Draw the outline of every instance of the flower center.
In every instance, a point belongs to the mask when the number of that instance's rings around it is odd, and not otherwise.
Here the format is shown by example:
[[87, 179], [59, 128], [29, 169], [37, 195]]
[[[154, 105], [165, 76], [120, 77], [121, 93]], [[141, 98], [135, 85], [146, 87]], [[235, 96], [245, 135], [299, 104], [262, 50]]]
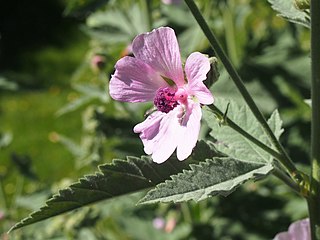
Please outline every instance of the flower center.
[[154, 99], [154, 104], [157, 108], [159, 111], [167, 113], [172, 110], [178, 105], [178, 101], [176, 100], [175, 95], [176, 92], [172, 89], [168, 87], [164, 87], [166, 88], [161, 88], [157, 90], [156, 96]]

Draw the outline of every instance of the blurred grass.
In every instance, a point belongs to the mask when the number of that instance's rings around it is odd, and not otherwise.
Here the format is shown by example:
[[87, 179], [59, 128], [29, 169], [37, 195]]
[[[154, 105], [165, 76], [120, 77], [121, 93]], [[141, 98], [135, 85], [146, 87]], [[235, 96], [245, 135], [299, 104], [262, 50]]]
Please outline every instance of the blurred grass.
[[29, 155], [33, 161], [35, 170], [41, 180], [48, 182], [60, 179], [67, 174], [68, 170], [71, 170], [73, 165], [73, 157], [60, 145], [54, 143], [54, 132], [62, 132], [76, 139], [80, 136], [81, 118], [79, 118], [79, 112], [74, 112], [67, 115], [56, 118], [55, 113], [65, 102], [68, 97], [72, 99], [72, 94], [70, 89], [63, 90], [58, 87], [52, 87], [48, 90], [42, 91], [28, 91], [2, 95], [1, 98], [1, 129], [13, 133], [13, 140], [11, 144], [0, 153], [0, 156], [2, 168], [9, 164], [10, 155], [14, 152], [18, 154]]
[[[37, 49], [31, 49], [20, 54], [20, 71], [8, 68], [2, 73], [6, 76], [7, 80], [17, 82], [19, 87], [17, 91], [0, 91], [0, 132], [10, 132], [13, 137], [11, 144], [5, 148], [0, 150], [0, 178], [4, 194], [7, 199], [1, 199], [0, 204], [7, 201], [5, 205], [14, 206], [15, 197], [24, 193], [31, 193], [49, 187], [54, 183], [66, 177], [76, 179], [81, 173], [73, 171], [74, 167], [74, 156], [60, 144], [56, 143], [57, 133], [62, 133], [76, 140], [80, 138], [82, 125], [81, 120], [81, 110], [58, 117], [54, 114], [67, 102], [75, 99], [78, 95], [70, 88], [70, 79], [84, 57], [88, 48], [88, 39], [76, 26], [72, 32], [66, 34], [66, 42], [62, 45], [48, 44]], [[22, 157], [28, 156], [31, 160], [31, 168], [39, 180], [35, 182], [22, 176], [16, 164], [12, 160], [12, 154]], [[73, 37], [68, 38], [69, 34]]]

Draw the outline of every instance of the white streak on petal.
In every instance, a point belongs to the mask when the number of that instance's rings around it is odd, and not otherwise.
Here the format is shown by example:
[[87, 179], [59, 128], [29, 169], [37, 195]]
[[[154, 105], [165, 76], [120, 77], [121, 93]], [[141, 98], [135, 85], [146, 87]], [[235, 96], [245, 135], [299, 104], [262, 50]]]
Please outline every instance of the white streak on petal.
[[146, 119], [141, 123], [137, 124], [133, 129], [135, 133], [140, 133], [140, 137], [144, 145], [144, 150], [146, 154], [152, 154], [154, 147], [156, 139], [157, 141], [157, 136], [159, 133], [160, 124], [162, 119], [166, 114], [159, 111], [153, 113]]
[[201, 119], [202, 114], [200, 105], [196, 103], [189, 103], [189, 105], [188, 109], [185, 114], [185, 115], [181, 124], [182, 131], [181, 132], [180, 138], [178, 142], [177, 151], [177, 157], [179, 160], [183, 160], [187, 158], [191, 155], [192, 151], [195, 146], [199, 136]]
[[177, 107], [168, 113], [166, 115], [162, 120], [160, 125], [159, 132], [157, 136], [157, 141], [155, 142], [154, 149], [152, 156], [153, 161], [159, 163], [161, 163], [167, 160], [172, 154], [175, 150], [176, 148], [181, 135], [181, 131], [182, 129], [178, 117], [183, 109], [182, 108], [181, 106], [177, 106]]

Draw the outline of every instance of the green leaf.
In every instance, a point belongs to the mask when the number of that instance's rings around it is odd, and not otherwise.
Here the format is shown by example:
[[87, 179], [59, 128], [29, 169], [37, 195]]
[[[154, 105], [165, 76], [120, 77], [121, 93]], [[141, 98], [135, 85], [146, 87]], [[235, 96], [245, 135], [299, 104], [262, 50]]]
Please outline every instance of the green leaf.
[[109, 101], [109, 97], [106, 93], [105, 95], [105, 91], [100, 88], [94, 85], [90, 84], [75, 84], [73, 87], [75, 90], [82, 94], [80, 97], [73, 101], [60, 108], [56, 113], [56, 116], [60, 116], [70, 112], [74, 111], [83, 106], [94, 100], [98, 99], [99, 101], [103, 103], [107, 103]]
[[138, 203], [142, 203], [171, 202], [169, 201], [179, 202], [191, 200], [199, 201], [218, 194], [225, 196], [232, 192], [241, 184], [250, 179], [255, 179], [269, 173], [273, 168], [271, 164], [264, 165], [264, 164], [251, 163], [243, 162], [239, 160], [227, 157], [216, 157], [208, 160], [197, 165], [193, 164], [190, 166], [191, 170], [185, 170], [177, 175], [170, 177], [173, 179], [160, 184], [154, 189], [148, 192], [147, 195]]
[[91, 14], [87, 19], [87, 27], [86, 31], [95, 39], [102, 43], [106, 43], [115, 44], [122, 43], [129, 44], [135, 37], [137, 35], [143, 32], [149, 31], [145, 19], [147, 19], [143, 10], [142, 12], [139, 4], [134, 4], [129, 8], [124, 11], [118, 8], [109, 8], [102, 12], [101, 11]]
[[94, 98], [91, 96], [84, 95], [69, 103], [62, 107], [55, 113], [57, 117], [59, 117], [67, 113], [74, 111], [88, 103], [92, 101]]
[[110, 1], [108, 0], [85, 0], [87, 1], [79, 0], [68, 0], [70, 1], [66, 1], [66, 8], [64, 12], [65, 15], [71, 15], [79, 17], [90, 13], [93, 12], [100, 7], [108, 3]]
[[150, 157], [142, 156], [141, 158], [133, 157], [127, 157], [127, 160], [121, 160], [117, 159], [113, 160], [112, 164], [106, 164], [99, 166], [100, 171], [94, 175], [89, 175], [82, 178], [76, 183], [72, 184], [69, 188], [60, 190], [58, 194], [49, 199], [46, 203], [40, 210], [35, 212], [12, 227], [10, 231], [35, 223], [69, 211], [73, 210], [98, 201], [104, 200], [150, 188], [170, 178], [171, 175], [179, 173], [184, 169], [189, 169], [189, 164], [196, 163], [206, 158], [211, 158], [219, 155], [203, 142], [198, 142], [194, 152], [188, 160], [182, 161], [178, 161], [176, 158], [172, 157], [162, 164], [153, 163]]
[[[221, 126], [214, 113], [208, 107], [204, 107], [204, 118], [211, 130], [210, 134], [215, 140], [213, 143], [218, 150], [233, 158], [252, 163], [271, 163], [273, 159], [272, 156], [236, 132], [228, 126]], [[216, 100], [215, 105], [223, 112], [227, 107], [228, 103], [230, 103], [227, 115], [229, 118], [250, 134], [272, 148], [272, 144], [257, 120], [255, 118], [246, 104], [240, 105], [234, 101], [220, 98]], [[282, 124], [278, 111], [276, 109], [267, 122], [278, 139], [283, 131]]]
[[278, 15], [286, 19], [291, 22], [295, 23], [300, 24], [308, 28], [310, 28], [310, 18], [309, 14], [303, 11], [299, 10], [295, 8], [293, 0], [268, 0], [268, 1], [271, 5], [272, 8], [279, 13]]

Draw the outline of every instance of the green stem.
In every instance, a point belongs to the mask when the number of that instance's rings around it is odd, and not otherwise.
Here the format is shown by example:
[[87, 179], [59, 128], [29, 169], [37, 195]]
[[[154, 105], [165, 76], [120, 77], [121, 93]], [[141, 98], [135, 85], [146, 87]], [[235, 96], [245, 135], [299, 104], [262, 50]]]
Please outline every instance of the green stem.
[[282, 170], [278, 168], [280, 167], [275, 167], [274, 172], [273, 170], [273, 175], [280, 179], [283, 182], [292, 189], [298, 194], [301, 194], [301, 191], [299, 185], [298, 185]]
[[181, 203], [181, 211], [185, 221], [188, 223], [192, 223], [193, 222], [191, 212], [190, 213], [189, 203], [187, 202], [183, 202], [185, 203]]
[[311, 0], [311, 58], [312, 80], [311, 90], [312, 108], [311, 136], [311, 169], [311, 188], [312, 190], [308, 202], [310, 218], [311, 231], [313, 240], [320, 240], [320, 206], [319, 202], [320, 198], [320, 110], [319, 112], [320, 106], [320, 48], [319, 42], [320, 30], [320, 0]]
[[211, 44], [212, 49], [214, 50], [228, 72], [231, 78], [241, 94], [254, 115], [261, 125], [263, 127], [264, 131], [275, 147], [283, 157], [283, 162], [284, 166], [288, 167], [288, 171], [290, 171], [290, 175], [294, 176], [298, 179], [302, 179], [298, 171], [286, 152], [283, 147], [273, 133], [266, 121], [263, 115], [251, 97], [239, 75], [231, 63], [218, 41], [214, 34], [209, 27], [198, 8], [193, 0], [185, 0], [185, 1], [193, 15], [196, 20]]

